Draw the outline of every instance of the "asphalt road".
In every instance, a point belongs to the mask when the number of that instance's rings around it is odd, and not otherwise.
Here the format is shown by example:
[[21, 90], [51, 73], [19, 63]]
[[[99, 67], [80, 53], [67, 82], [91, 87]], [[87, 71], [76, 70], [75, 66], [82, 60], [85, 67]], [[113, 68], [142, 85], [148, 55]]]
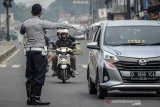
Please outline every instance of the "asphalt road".
[[[147, 107], [159, 107], [160, 105], [160, 98], [156, 96], [154, 92], [145, 92], [141, 93], [129, 92], [121, 93], [123, 92], [114, 91], [110, 92], [108, 97], [103, 100], [101, 100], [97, 99], [96, 95], [89, 95], [88, 93], [88, 89], [86, 77], [86, 70], [88, 58], [88, 51], [85, 47], [86, 42], [88, 41], [81, 41], [81, 45], [83, 50], [83, 55], [81, 55], [77, 56], [77, 71], [80, 75], [79, 74], [76, 78], [72, 78], [69, 80], [64, 84], [59, 80], [56, 77], [54, 78], [51, 76], [52, 72], [51, 70], [47, 73], [45, 85], [44, 85], [42, 93], [42, 99], [48, 100], [52, 103], [47, 107], [130, 107], [134, 106]], [[15, 56], [5, 63], [4, 64], [0, 64], [0, 107], [27, 107], [26, 103], [25, 82], [25, 77], [24, 79], [25, 71], [25, 62], [26, 60], [24, 55], [23, 54], [23, 50], [21, 46], [18, 46], [19, 49], [15, 55]]]

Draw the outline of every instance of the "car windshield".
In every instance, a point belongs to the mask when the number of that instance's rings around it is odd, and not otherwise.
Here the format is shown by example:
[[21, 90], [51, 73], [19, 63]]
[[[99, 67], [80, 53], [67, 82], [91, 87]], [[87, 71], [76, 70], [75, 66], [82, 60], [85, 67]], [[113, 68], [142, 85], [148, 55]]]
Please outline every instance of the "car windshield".
[[12, 30], [11, 29], [9, 33], [12, 34], [16, 34], [16, 31]]
[[84, 35], [84, 31], [76, 31], [75, 34], [75, 36]]
[[148, 27], [140, 26], [129, 27], [131, 26], [127, 27], [129, 26], [125, 27], [107, 27], [105, 31], [104, 41], [104, 45], [160, 45], [160, 27], [152, 26], [146, 26]]

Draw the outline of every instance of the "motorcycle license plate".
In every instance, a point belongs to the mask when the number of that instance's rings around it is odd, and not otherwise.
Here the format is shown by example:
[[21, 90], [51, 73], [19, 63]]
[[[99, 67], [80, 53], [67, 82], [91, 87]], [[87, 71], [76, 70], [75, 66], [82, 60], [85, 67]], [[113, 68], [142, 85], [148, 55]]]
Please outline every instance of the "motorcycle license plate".
[[156, 73], [153, 71], [138, 71], [134, 72], [134, 71], [130, 73], [131, 79], [132, 80], [155, 80], [156, 78]]

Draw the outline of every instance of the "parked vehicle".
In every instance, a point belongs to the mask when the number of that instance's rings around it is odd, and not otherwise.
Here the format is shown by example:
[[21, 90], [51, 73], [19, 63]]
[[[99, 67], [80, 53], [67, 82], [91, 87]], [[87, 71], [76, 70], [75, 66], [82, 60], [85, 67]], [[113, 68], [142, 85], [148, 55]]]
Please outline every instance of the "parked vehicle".
[[136, 91], [140, 91], [149, 90], [156, 91], [159, 96], [160, 94], [160, 35], [159, 37], [160, 31], [160, 24], [158, 21], [126, 20], [120, 20], [118, 21], [105, 21], [100, 23], [93, 38], [92, 42], [87, 44], [87, 48], [91, 49], [89, 53], [89, 59], [88, 63], [87, 76], [89, 93], [92, 94], [97, 93], [98, 98], [103, 98], [108, 95], [108, 91], [113, 90], [117, 90], [124, 91], [129, 90]]
[[[16, 31], [14, 30], [10, 30], [9, 33], [10, 39], [13, 40], [17, 40], [18, 39], [18, 35]], [[3, 39], [7, 39], [7, 31], [4, 31], [0, 33], [1, 34]]]
[[13, 40], [17, 40], [18, 39], [18, 35], [16, 31], [14, 30], [10, 30], [9, 35], [10, 35], [10, 39]]
[[75, 32], [74, 35], [75, 39], [78, 40], [85, 40], [86, 36], [85, 38], [85, 32], [83, 30], [79, 30]]

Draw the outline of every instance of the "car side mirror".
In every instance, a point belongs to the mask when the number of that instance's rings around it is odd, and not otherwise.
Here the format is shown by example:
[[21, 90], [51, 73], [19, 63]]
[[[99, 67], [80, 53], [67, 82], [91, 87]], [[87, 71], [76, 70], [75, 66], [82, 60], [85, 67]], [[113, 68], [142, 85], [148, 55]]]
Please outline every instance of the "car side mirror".
[[91, 42], [87, 44], [87, 48], [90, 49], [95, 49], [99, 50], [100, 49], [97, 44], [97, 42]]

